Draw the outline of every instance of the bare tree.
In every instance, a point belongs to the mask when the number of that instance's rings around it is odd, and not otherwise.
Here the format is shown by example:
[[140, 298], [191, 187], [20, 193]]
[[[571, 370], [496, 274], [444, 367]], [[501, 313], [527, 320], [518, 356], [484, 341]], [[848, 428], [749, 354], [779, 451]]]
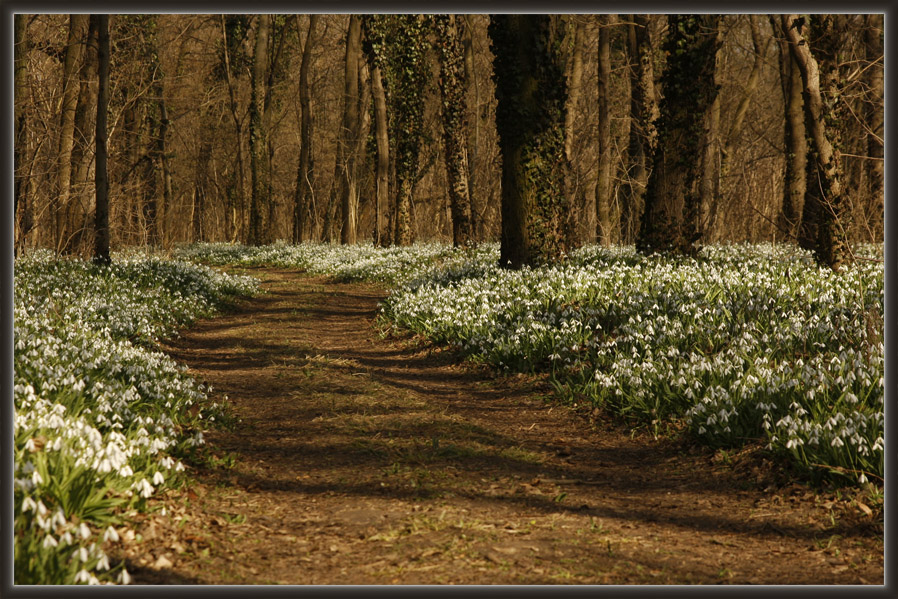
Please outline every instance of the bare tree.
[[[883, 106], [884, 90], [883, 67], [883, 16], [879, 14], [867, 14], [864, 18], [864, 36], [865, 56], [869, 65], [866, 70], [866, 83], [865, 120], [868, 128], [866, 132], [868, 160], [864, 161], [869, 189], [872, 200], [872, 222], [883, 223], [884, 193], [884, 142], [883, 127], [884, 121]], [[882, 227], [874, 225], [870, 241], [882, 240]]]
[[628, 156], [629, 168], [623, 195], [623, 204], [621, 212], [621, 236], [623, 241], [628, 243], [634, 240], [644, 202], [644, 194], [650, 168], [650, 163], [657, 141], [657, 132], [654, 124], [659, 115], [656, 87], [654, 80], [654, 52], [650, 29], [651, 16], [634, 14], [628, 27], [628, 41], [627, 48], [630, 67], [630, 99]]
[[356, 242], [357, 233], [358, 183], [356, 173], [356, 166], [361, 125], [359, 110], [359, 79], [361, 55], [361, 18], [354, 13], [350, 18], [346, 41], [345, 70], [345, 80], [342, 135], [338, 153], [338, 163], [340, 170], [340, 204], [342, 216], [341, 243], [351, 244]]
[[[835, 54], [840, 44], [839, 33], [844, 30], [837, 15], [822, 15], [815, 18], [814, 26], [819, 32], [821, 43], [821, 64], [813, 56], [807, 42], [807, 31], [801, 32], [805, 19], [793, 14], [780, 16], [782, 31], [788, 39], [790, 50], [800, 69], [803, 86], [805, 122], [813, 147], [812, 175], [808, 181], [802, 226], [816, 225], [816, 231], [805, 236], [814, 239], [813, 246], [818, 261], [836, 270], [849, 258], [847, 227], [847, 204], [841, 184], [841, 158], [831, 139], [840, 124], [837, 113], [826, 105], [821, 87], [821, 79], [827, 83], [830, 102], [838, 102], [838, 75]], [[813, 220], [808, 217], [809, 212], [816, 215]], [[827, 119], [831, 124], [828, 128]]]
[[790, 239], [796, 238], [803, 208], [806, 189], [806, 170], [808, 151], [805, 129], [802, 90], [803, 86], [799, 67], [789, 48], [788, 42], [781, 33], [779, 17], [771, 15], [770, 19], [773, 30], [777, 36], [779, 67], [785, 114], [783, 143], [785, 157], [783, 178], [784, 182], [782, 206], [778, 219], [778, 228]]
[[464, 102], [465, 81], [463, 49], [458, 25], [464, 22], [456, 19], [455, 15], [436, 15], [433, 17], [436, 33], [437, 43], [440, 59], [440, 70], [439, 83], [442, 101], [442, 114], [443, 136], [453, 235], [453, 245], [462, 246], [472, 241], [471, 212], [468, 178], [468, 165], [465, 141], [466, 113]]
[[[311, 67], [311, 50], [315, 41], [316, 27], [320, 16], [312, 14], [309, 18], [308, 29], [302, 52], [299, 73], [299, 83], [301, 134], [300, 150], [294, 201], [293, 218], [293, 243], [303, 242], [305, 232], [306, 218], [309, 213], [309, 203], [314, 192], [312, 181], [314, 174], [314, 168], [312, 148], [313, 138], [313, 115], [311, 109], [311, 91], [309, 79], [309, 71]], [[300, 15], [296, 15], [297, 32], [300, 30]]]
[[107, 172], [107, 117], [109, 98], [109, 66], [110, 60], [109, 43], [109, 15], [91, 15], [90, 19], [96, 19], [96, 28], [98, 36], [98, 83], [96, 129], [96, 160], [95, 173], [96, 201], [94, 262], [103, 265], [110, 265], [109, 198], [109, 182]]
[[606, 246], [613, 242], [615, 225], [612, 221], [612, 155], [611, 116], [609, 107], [611, 78], [611, 28], [616, 24], [616, 15], [600, 15], [599, 20], [598, 78], [598, 171], [595, 202], [595, 207], [597, 227], [596, 231], [597, 241]]
[[74, 144], [75, 122], [80, 86], [77, 75], [79, 71], [85, 36], [88, 24], [88, 16], [84, 14], [70, 14], [68, 39], [64, 60], [62, 104], [60, 112], [60, 132], [58, 146], [58, 166], [55, 215], [56, 219], [56, 249], [61, 252], [68, 243], [67, 216], [70, 198], [72, 177], [72, 153]]
[[31, 228], [30, 218], [29, 199], [25, 193], [24, 176], [23, 171], [25, 159], [26, 136], [28, 124], [25, 104], [27, 65], [25, 59], [27, 49], [26, 16], [22, 14], [14, 14], [14, 83], [15, 103], [14, 107], [15, 117], [14, 174], [14, 219], [21, 223], [18, 229], [19, 235], [14, 244], [14, 251], [17, 255], [20, 248], [24, 248], [26, 238]]

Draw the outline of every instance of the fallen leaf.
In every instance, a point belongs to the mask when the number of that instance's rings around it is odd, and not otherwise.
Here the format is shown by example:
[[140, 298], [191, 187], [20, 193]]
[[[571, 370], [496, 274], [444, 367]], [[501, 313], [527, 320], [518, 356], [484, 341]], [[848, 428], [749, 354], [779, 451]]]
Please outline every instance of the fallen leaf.
[[171, 568], [174, 564], [164, 555], [160, 555], [153, 564], [152, 568], [156, 569], [160, 569]]
[[871, 508], [862, 502], [861, 501], [857, 501], [857, 505], [863, 513], [867, 515], [868, 517], [872, 517], [873, 516], [873, 512]]

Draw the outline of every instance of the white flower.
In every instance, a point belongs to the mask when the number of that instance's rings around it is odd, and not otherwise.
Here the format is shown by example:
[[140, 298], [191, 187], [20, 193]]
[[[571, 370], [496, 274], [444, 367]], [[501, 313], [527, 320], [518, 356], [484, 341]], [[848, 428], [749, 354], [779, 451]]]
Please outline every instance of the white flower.
[[161, 472], [160, 471], [156, 471], [153, 478], [153, 484], [160, 485], [164, 483], [164, 478]]
[[124, 585], [128, 585], [131, 581], [131, 577], [126, 569], [122, 569], [118, 577], [119, 582]]
[[51, 534], [47, 534], [44, 538], [42, 545], [45, 548], [58, 547], [58, 542]]
[[113, 526], [109, 526], [106, 530], [104, 534], [104, 541], [118, 542], [120, 538], [117, 532]]

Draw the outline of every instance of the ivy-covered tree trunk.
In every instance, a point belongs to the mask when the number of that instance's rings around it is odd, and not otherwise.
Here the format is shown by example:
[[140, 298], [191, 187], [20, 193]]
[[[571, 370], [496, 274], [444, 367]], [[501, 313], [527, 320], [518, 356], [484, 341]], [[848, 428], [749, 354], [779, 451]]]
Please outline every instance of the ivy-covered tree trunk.
[[784, 149], [785, 153], [783, 203], [778, 219], [778, 229], [790, 240], [797, 239], [806, 190], [806, 173], [808, 153], [807, 139], [805, 130], [801, 75], [796, 61], [793, 57], [786, 39], [780, 35], [781, 30], [779, 16], [771, 15], [770, 19], [773, 31], [777, 33], [779, 67], [784, 103], [785, 120], [784, 125]]
[[644, 205], [644, 194], [650, 168], [650, 161], [657, 143], [657, 133], [655, 122], [659, 115], [654, 78], [653, 48], [649, 30], [650, 16], [634, 14], [632, 18], [632, 24], [628, 26], [628, 56], [631, 68], [630, 73], [630, 85], [631, 95], [630, 102], [628, 154], [629, 167], [627, 181], [623, 196], [621, 219], [621, 238], [624, 243], [632, 243], [637, 235], [639, 219]]
[[107, 121], [109, 97], [109, 65], [110, 61], [109, 22], [109, 15], [91, 15], [90, 19], [95, 19], [98, 41], [98, 83], [95, 145], [96, 149], [95, 166], [96, 207], [95, 224], [95, 243], [93, 261], [98, 264], [107, 265], [111, 263], [110, 252], [109, 207], [109, 184], [107, 170]]
[[840, 129], [842, 125], [839, 64], [838, 54], [844, 44], [842, 38], [845, 28], [840, 15], [815, 15], [811, 23], [820, 58], [819, 64], [811, 52], [808, 43], [808, 31], [799, 26], [798, 15], [781, 15], [781, 26], [800, 69], [803, 86], [805, 125], [811, 140], [813, 150], [808, 169], [808, 181], [802, 227], [816, 226], [816, 230], [800, 235], [800, 239], [814, 239], [813, 248], [818, 262], [836, 270], [851, 257], [848, 243], [849, 205], [841, 183], [841, 157], [839, 153]]
[[648, 180], [640, 231], [636, 245], [640, 253], [671, 252], [692, 255], [698, 250], [696, 243], [701, 236], [699, 216], [700, 204], [699, 185], [702, 173], [704, 125], [717, 93], [714, 77], [717, 51], [720, 41], [718, 30], [720, 15], [668, 15], [669, 34], [664, 46], [669, 61], [662, 77], [663, 97], [660, 104], [659, 141], [653, 159], [653, 168]]
[[[309, 17], [308, 30], [302, 52], [299, 73], [300, 127], [300, 149], [293, 209], [293, 233], [292, 238], [294, 243], [301, 243], [305, 237], [306, 218], [309, 212], [309, 202], [314, 191], [312, 185], [314, 170], [312, 149], [313, 137], [313, 117], [311, 111], [311, 88], [309, 82], [309, 73], [311, 65], [311, 50], [314, 42], [317, 23], [319, 16], [312, 13]], [[300, 15], [296, 15], [297, 33], [300, 27]]]
[[395, 141], [396, 154], [395, 161], [396, 192], [395, 205], [395, 227], [392, 240], [394, 244], [407, 245], [412, 242], [411, 213], [413, 188], [419, 176], [419, 156], [424, 124], [424, 96], [428, 73], [425, 57], [427, 47], [425, 22], [421, 15], [396, 15], [389, 20], [389, 33], [385, 38], [389, 46], [389, 61], [388, 86], [391, 136]]
[[564, 195], [564, 130], [567, 89], [561, 45], [563, 34], [562, 20], [557, 16], [535, 15], [493, 15], [488, 29], [495, 55], [494, 75], [498, 105], [496, 118], [502, 159], [502, 190], [500, 263], [503, 267], [516, 268], [557, 259], [566, 252], [564, 231], [565, 211], [568, 205]]
[[465, 87], [464, 58], [459, 29], [459, 24], [463, 21], [457, 21], [455, 15], [434, 15], [433, 20], [440, 60], [440, 70], [439, 83], [442, 101], [443, 137], [453, 233], [453, 245], [458, 246], [466, 245], [472, 240], [471, 209], [468, 180], [468, 167], [465, 134], [467, 123], [464, 97]]
[[267, 137], [263, 115], [265, 108], [265, 84], [268, 62], [268, 50], [271, 15], [262, 14], [257, 17], [258, 21], [252, 63], [252, 80], [250, 111], [250, 152], [252, 185], [248, 242], [252, 245], [261, 245], [266, 242], [268, 224], [265, 218], [268, 214], [268, 203], [270, 199], [267, 195], [269, 170], [267, 162], [268, 153], [267, 146]]

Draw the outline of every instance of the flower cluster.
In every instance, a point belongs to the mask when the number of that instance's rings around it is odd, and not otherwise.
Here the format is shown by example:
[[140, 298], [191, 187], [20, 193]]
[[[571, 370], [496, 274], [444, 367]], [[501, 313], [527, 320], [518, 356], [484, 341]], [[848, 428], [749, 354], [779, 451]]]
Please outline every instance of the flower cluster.
[[[14, 281], [15, 523], [16, 540], [15, 555], [16, 583], [96, 583], [116, 580], [102, 546], [117, 541], [122, 507], [141, 504], [159, 488], [174, 480], [184, 467], [180, 461], [201, 433], [202, 425], [221, 411], [217, 405], [207, 405], [203, 388], [184, 374], [184, 369], [152, 346], [159, 340], [200, 315], [210, 314], [220, 302], [230, 297], [255, 292], [255, 280], [224, 275], [206, 267], [149, 256], [118, 256], [108, 269], [77, 260], [66, 260], [38, 251], [16, 260]], [[127, 581], [127, 572], [120, 570], [117, 581]]]
[[[763, 438], [769, 447], [807, 466], [824, 465], [865, 478], [865, 472], [883, 476], [883, 271], [881, 263], [867, 260], [838, 273], [816, 267], [810, 255], [794, 248], [769, 245], [709, 246], [698, 259], [644, 258], [629, 248], [582, 247], [566, 263], [511, 272], [497, 268], [496, 254], [398, 286], [382, 306], [390, 320], [440, 342], [452, 343], [475, 358], [509, 370], [550, 371], [555, 388], [566, 398], [584, 397], [615, 412], [655, 422], [679, 418], [708, 443], [722, 446]], [[862, 248], [863, 252], [875, 254], [878, 248]]]
[[175, 253], [179, 258], [215, 265], [269, 266], [300, 269], [312, 274], [327, 274], [339, 281], [373, 281], [393, 283], [422, 276], [446, 263], [459, 260], [468, 253], [440, 243], [421, 243], [406, 247], [400, 246], [381, 248], [368, 244], [346, 245], [335, 245], [324, 243], [306, 243], [291, 245], [281, 242], [270, 245], [257, 247], [225, 243], [203, 243], [180, 247]]

